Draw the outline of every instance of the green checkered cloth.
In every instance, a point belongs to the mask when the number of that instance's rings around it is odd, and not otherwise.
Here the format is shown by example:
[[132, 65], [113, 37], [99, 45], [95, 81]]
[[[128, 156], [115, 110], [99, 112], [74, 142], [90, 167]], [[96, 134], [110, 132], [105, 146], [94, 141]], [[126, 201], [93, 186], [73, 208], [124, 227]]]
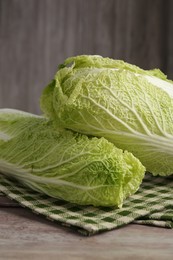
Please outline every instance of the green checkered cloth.
[[69, 227], [74, 228], [79, 232], [85, 235], [90, 235], [105, 231], [111, 230], [128, 224], [133, 222], [134, 223], [149, 225], [153, 225], [161, 227], [173, 228], [173, 177], [154, 177], [147, 173], [140, 188], [134, 195], [125, 200], [123, 207], [119, 209], [112, 207], [104, 207], [80, 206], [40, 194], [27, 188], [12, 180], [8, 180], [2, 176], [0, 178], [0, 191], [7, 195], [10, 198], [18, 202], [23, 206], [29, 208], [34, 212], [45, 216], [49, 219]]

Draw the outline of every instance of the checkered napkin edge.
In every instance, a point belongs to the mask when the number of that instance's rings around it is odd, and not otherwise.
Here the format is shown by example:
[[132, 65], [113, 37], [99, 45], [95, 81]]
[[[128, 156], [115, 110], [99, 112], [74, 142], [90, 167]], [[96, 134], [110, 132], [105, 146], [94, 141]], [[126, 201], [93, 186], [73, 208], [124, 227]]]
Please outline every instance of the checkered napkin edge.
[[160, 226], [161, 227], [173, 228], [173, 177], [154, 177], [147, 173], [142, 184], [137, 192], [126, 200], [125, 201], [122, 208], [118, 209], [113, 207], [103, 207], [81, 206], [63, 201], [40, 194], [27, 188], [12, 180], [7, 180], [4, 176], [0, 176], [0, 191], [7, 195], [10, 198], [20, 203], [21, 205], [30, 209], [34, 212], [45, 216], [49, 219], [57, 222], [65, 226], [73, 228], [84, 235], [92, 235], [97, 233], [114, 229], [125, 225], [132, 222], [140, 224]]

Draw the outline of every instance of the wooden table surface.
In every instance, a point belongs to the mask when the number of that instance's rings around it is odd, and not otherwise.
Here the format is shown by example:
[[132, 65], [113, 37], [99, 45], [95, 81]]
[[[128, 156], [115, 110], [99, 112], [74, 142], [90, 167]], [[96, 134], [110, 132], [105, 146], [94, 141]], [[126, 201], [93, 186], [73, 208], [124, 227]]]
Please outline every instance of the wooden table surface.
[[12, 201], [0, 194], [0, 259], [4, 260], [9, 259], [18, 260], [49, 259], [47, 260], [56, 259], [73, 260], [86, 259], [90, 260], [95, 259], [131, 259], [135, 260], [142, 259], [165, 259], [163, 260], [173, 259], [173, 230], [169, 229], [131, 224], [121, 228], [90, 237], [85, 237], [76, 233], [70, 229], [61, 226], [33, 213], [29, 210]]

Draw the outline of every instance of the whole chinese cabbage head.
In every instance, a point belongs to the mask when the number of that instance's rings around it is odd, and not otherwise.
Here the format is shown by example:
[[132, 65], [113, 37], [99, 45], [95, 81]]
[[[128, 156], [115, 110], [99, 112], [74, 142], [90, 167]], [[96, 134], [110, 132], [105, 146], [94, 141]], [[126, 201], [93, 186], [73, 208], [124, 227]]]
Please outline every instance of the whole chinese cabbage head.
[[0, 109], [0, 171], [8, 177], [14, 178], [33, 189], [40, 192], [56, 198], [83, 205], [108, 206], [116, 206], [121, 207], [125, 198], [137, 191], [144, 176], [145, 169], [138, 159], [128, 152], [124, 152], [116, 147], [104, 138], [90, 138], [84, 135], [64, 130], [59, 130], [53, 126], [51, 122], [43, 117], [37, 116], [19, 111], [7, 109]]
[[51, 118], [63, 127], [89, 135], [104, 137], [120, 148], [132, 152], [143, 164], [147, 169], [155, 175], [169, 175], [173, 173], [173, 83], [158, 69], [146, 71], [138, 67], [119, 60], [115, 60], [98, 56], [90, 56], [84, 55], [67, 59], [60, 67], [54, 79], [43, 92], [41, 99], [41, 106], [46, 115]]

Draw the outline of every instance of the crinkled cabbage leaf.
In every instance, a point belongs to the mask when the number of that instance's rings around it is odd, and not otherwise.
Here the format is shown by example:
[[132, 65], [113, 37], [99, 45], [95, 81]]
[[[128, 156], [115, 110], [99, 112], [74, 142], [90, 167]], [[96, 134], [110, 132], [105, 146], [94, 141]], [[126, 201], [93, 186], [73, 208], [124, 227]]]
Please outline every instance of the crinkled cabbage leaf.
[[14, 178], [26, 185], [35, 190], [56, 198], [83, 205], [108, 206], [116, 206], [121, 207], [125, 198], [136, 192], [144, 176], [145, 169], [138, 159], [128, 152], [124, 152], [116, 147], [104, 138], [88, 137], [71, 131], [56, 129], [50, 121], [41, 116], [37, 116], [24, 112], [8, 109], [0, 109], [0, 171], [8, 177]]
[[159, 69], [151, 70], [143, 70], [138, 67], [119, 60], [115, 60], [98, 56], [91, 56], [83, 55], [67, 59], [60, 67], [53, 81], [44, 90], [41, 99], [41, 107], [47, 116], [53, 119], [59, 124], [64, 127], [84, 134], [96, 136], [102, 136], [113, 143], [121, 149], [130, 151], [142, 162], [146, 169], [155, 175], [169, 175], [173, 173], [173, 84]]

